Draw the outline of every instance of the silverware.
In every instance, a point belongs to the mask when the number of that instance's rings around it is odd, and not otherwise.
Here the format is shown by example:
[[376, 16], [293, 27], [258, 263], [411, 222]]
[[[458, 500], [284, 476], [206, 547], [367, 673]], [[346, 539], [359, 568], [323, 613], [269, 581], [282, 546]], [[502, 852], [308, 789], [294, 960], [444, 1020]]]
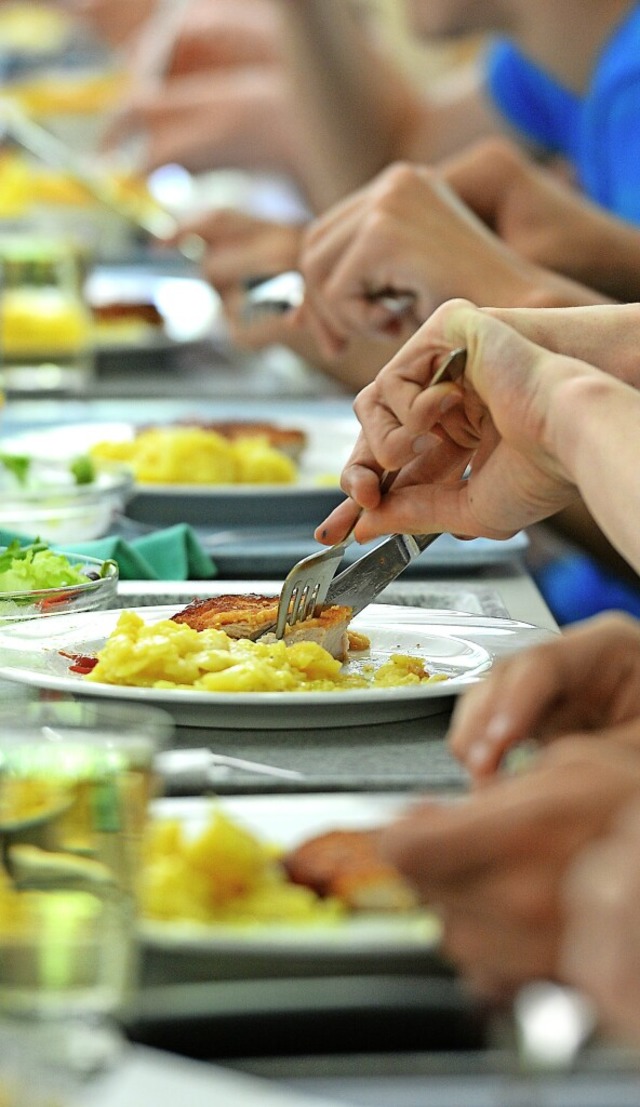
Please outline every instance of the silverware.
[[[275, 633], [277, 638], [282, 638], [287, 624], [292, 626], [313, 616], [323, 604], [332, 580], [348, 546], [354, 541], [354, 530], [363, 511], [360, 511], [344, 538], [330, 547], [299, 560], [289, 572], [283, 584], [279, 601]], [[380, 490], [383, 495], [389, 490], [396, 476], [395, 472], [385, 471], [380, 478]]]
[[[101, 204], [154, 238], [161, 240], [173, 237], [179, 231], [179, 224], [173, 215], [154, 202], [144, 206], [127, 200], [103, 170], [95, 168], [93, 164], [27, 115], [17, 104], [7, 100], [0, 103], [0, 137], [7, 136], [46, 164], [57, 168], [79, 184]], [[195, 235], [184, 235], [175, 248], [191, 261], [198, 261], [202, 258], [206, 245], [202, 237]]]
[[[244, 316], [249, 323], [254, 316], [262, 314], [283, 314], [300, 306], [304, 300], [305, 284], [303, 275], [296, 271], [287, 271], [274, 276], [253, 277], [245, 281], [245, 293]], [[415, 301], [414, 293], [386, 289], [369, 295], [369, 299], [373, 302], [381, 304], [394, 315], [400, 315], [409, 310]]]
[[303, 774], [296, 771], [213, 752], [207, 747], [164, 750], [157, 754], [154, 764], [156, 770], [165, 781], [173, 787], [188, 786], [196, 790], [200, 790], [230, 775], [233, 770], [291, 781], [299, 781], [303, 779]]
[[[294, 565], [284, 580], [280, 596], [275, 633], [277, 638], [282, 638], [287, 625], [292, 625], [316, 614], [324, 603], [342, 603], [352, 607], [354, 614], [363, 609], [425, 549], [441, 535], [437, 534], [410, 535], [396, 534], [365, 555], [336, 578], [335, 574], [347, 547], [353, 540], [353, 531], [360, 516], [360, 512], [344, 539], [327, 549], [303, 558]], [[429, 388], [444, 380], [456, 380], [463, 374], [466, 363], [466, 350], [458, 347], [448, 355], [431, 380]], [[391, 486], [396, 474], [388, 471], [381, 476], [381, 491], [383, 495]]]

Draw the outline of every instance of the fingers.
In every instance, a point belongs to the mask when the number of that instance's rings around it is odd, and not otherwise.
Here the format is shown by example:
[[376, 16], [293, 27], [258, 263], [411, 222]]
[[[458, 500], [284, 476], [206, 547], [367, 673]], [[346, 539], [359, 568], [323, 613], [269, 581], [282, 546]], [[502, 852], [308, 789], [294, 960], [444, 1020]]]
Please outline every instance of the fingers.
[[635, 799], [621, 814], [608, 837], [591, 845], [580, 853], [568, 872], [563, 885], [563, 903], [566, 914], [566, 928], [560, 954], [560, 969], [565, 979], [585, 991], [595, 999], [604, 1023], [628, 1041], [640, 1041], [640, 990], [637, 986], [640, 957], [640, 928], [637, 911], [640, 887], [637, 875], [640, 846], [640, 806]]
[[475, 144], [441, 164], [438, 168], [440, 175], [457, 194], [487, 225], [493, 228], [497, 225], [505, 199], [527, 171], [527, 162], [521, 152], [514, 144], [503, 138], [492, 138]]
[[455, 754], [478, 781], [497, 771], [506, 752], [519, 743], [559, 736], [570, 731], [616, 724], [640, 714], [640, 631], [634, 622], [621, 616], [607, 616], [571, 629], [561, 637], [499, 663], [485, 681], [459, 700], [453, 713], [448, 739]]

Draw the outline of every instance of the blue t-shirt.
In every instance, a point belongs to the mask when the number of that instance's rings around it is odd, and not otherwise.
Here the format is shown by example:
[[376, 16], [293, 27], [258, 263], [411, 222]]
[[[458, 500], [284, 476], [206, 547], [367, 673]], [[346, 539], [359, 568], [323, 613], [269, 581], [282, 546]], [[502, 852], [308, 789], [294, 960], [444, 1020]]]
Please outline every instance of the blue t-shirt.
[[525, 56], [508, 40], [498, 40], [490, 50], [487, 61], [487, 80], [489, 92], [497, 108], [514, 127], [547, 151], [561, 155], [574, 165], [579, 184], [586, 195], [606, 209], [636, 224], [640, 224], [640, 4], [636, 4], [602, 49], [586, 93], [581, 96], [564, 87]]

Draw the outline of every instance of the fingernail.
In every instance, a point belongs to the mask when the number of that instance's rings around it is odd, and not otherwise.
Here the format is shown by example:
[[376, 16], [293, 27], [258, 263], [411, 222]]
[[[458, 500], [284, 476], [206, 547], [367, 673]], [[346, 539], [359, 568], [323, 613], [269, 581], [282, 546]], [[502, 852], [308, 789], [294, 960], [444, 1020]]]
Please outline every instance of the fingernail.
[[454, 392], [450, 392], [444, 396], [439, 406], [439, 410], [442, 415], [460, 403], [460, 397], [458, 393]]
[[413, 452], [417, 454], [426, 452], [440, 442], [439, 437], [434, 434], [428, 433], [420, 435], [413, 440], [412, 447]]
[[467, 756], [468, 763], [471, 768], [478, 769], [485, 767], [489, 761], [492, 754], [492, 750], [490, 746], [482, 741], [478, 741], [470, 749]]
[[485, 728], [484, 735], [484, 740], [492, 745], [497, 745], [506, 739], [510, 732], [510, 720], [506, 714], [502, 713], [493, 716], [488, 722]]

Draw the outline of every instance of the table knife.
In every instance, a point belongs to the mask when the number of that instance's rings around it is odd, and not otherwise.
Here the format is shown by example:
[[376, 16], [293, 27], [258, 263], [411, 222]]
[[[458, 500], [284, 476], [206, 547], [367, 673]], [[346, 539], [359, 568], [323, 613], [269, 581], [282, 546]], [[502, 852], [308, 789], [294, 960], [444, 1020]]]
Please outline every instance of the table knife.
[[440, 533], [418, 535], [396, 534], [385, 540], [335, 577], [330, 586], [324, 604], [329, 605], [337, 604], [351, 607], [354, 616], [373, 601], [388, 585], [394, 581], [415, 558], [438, 538]]

